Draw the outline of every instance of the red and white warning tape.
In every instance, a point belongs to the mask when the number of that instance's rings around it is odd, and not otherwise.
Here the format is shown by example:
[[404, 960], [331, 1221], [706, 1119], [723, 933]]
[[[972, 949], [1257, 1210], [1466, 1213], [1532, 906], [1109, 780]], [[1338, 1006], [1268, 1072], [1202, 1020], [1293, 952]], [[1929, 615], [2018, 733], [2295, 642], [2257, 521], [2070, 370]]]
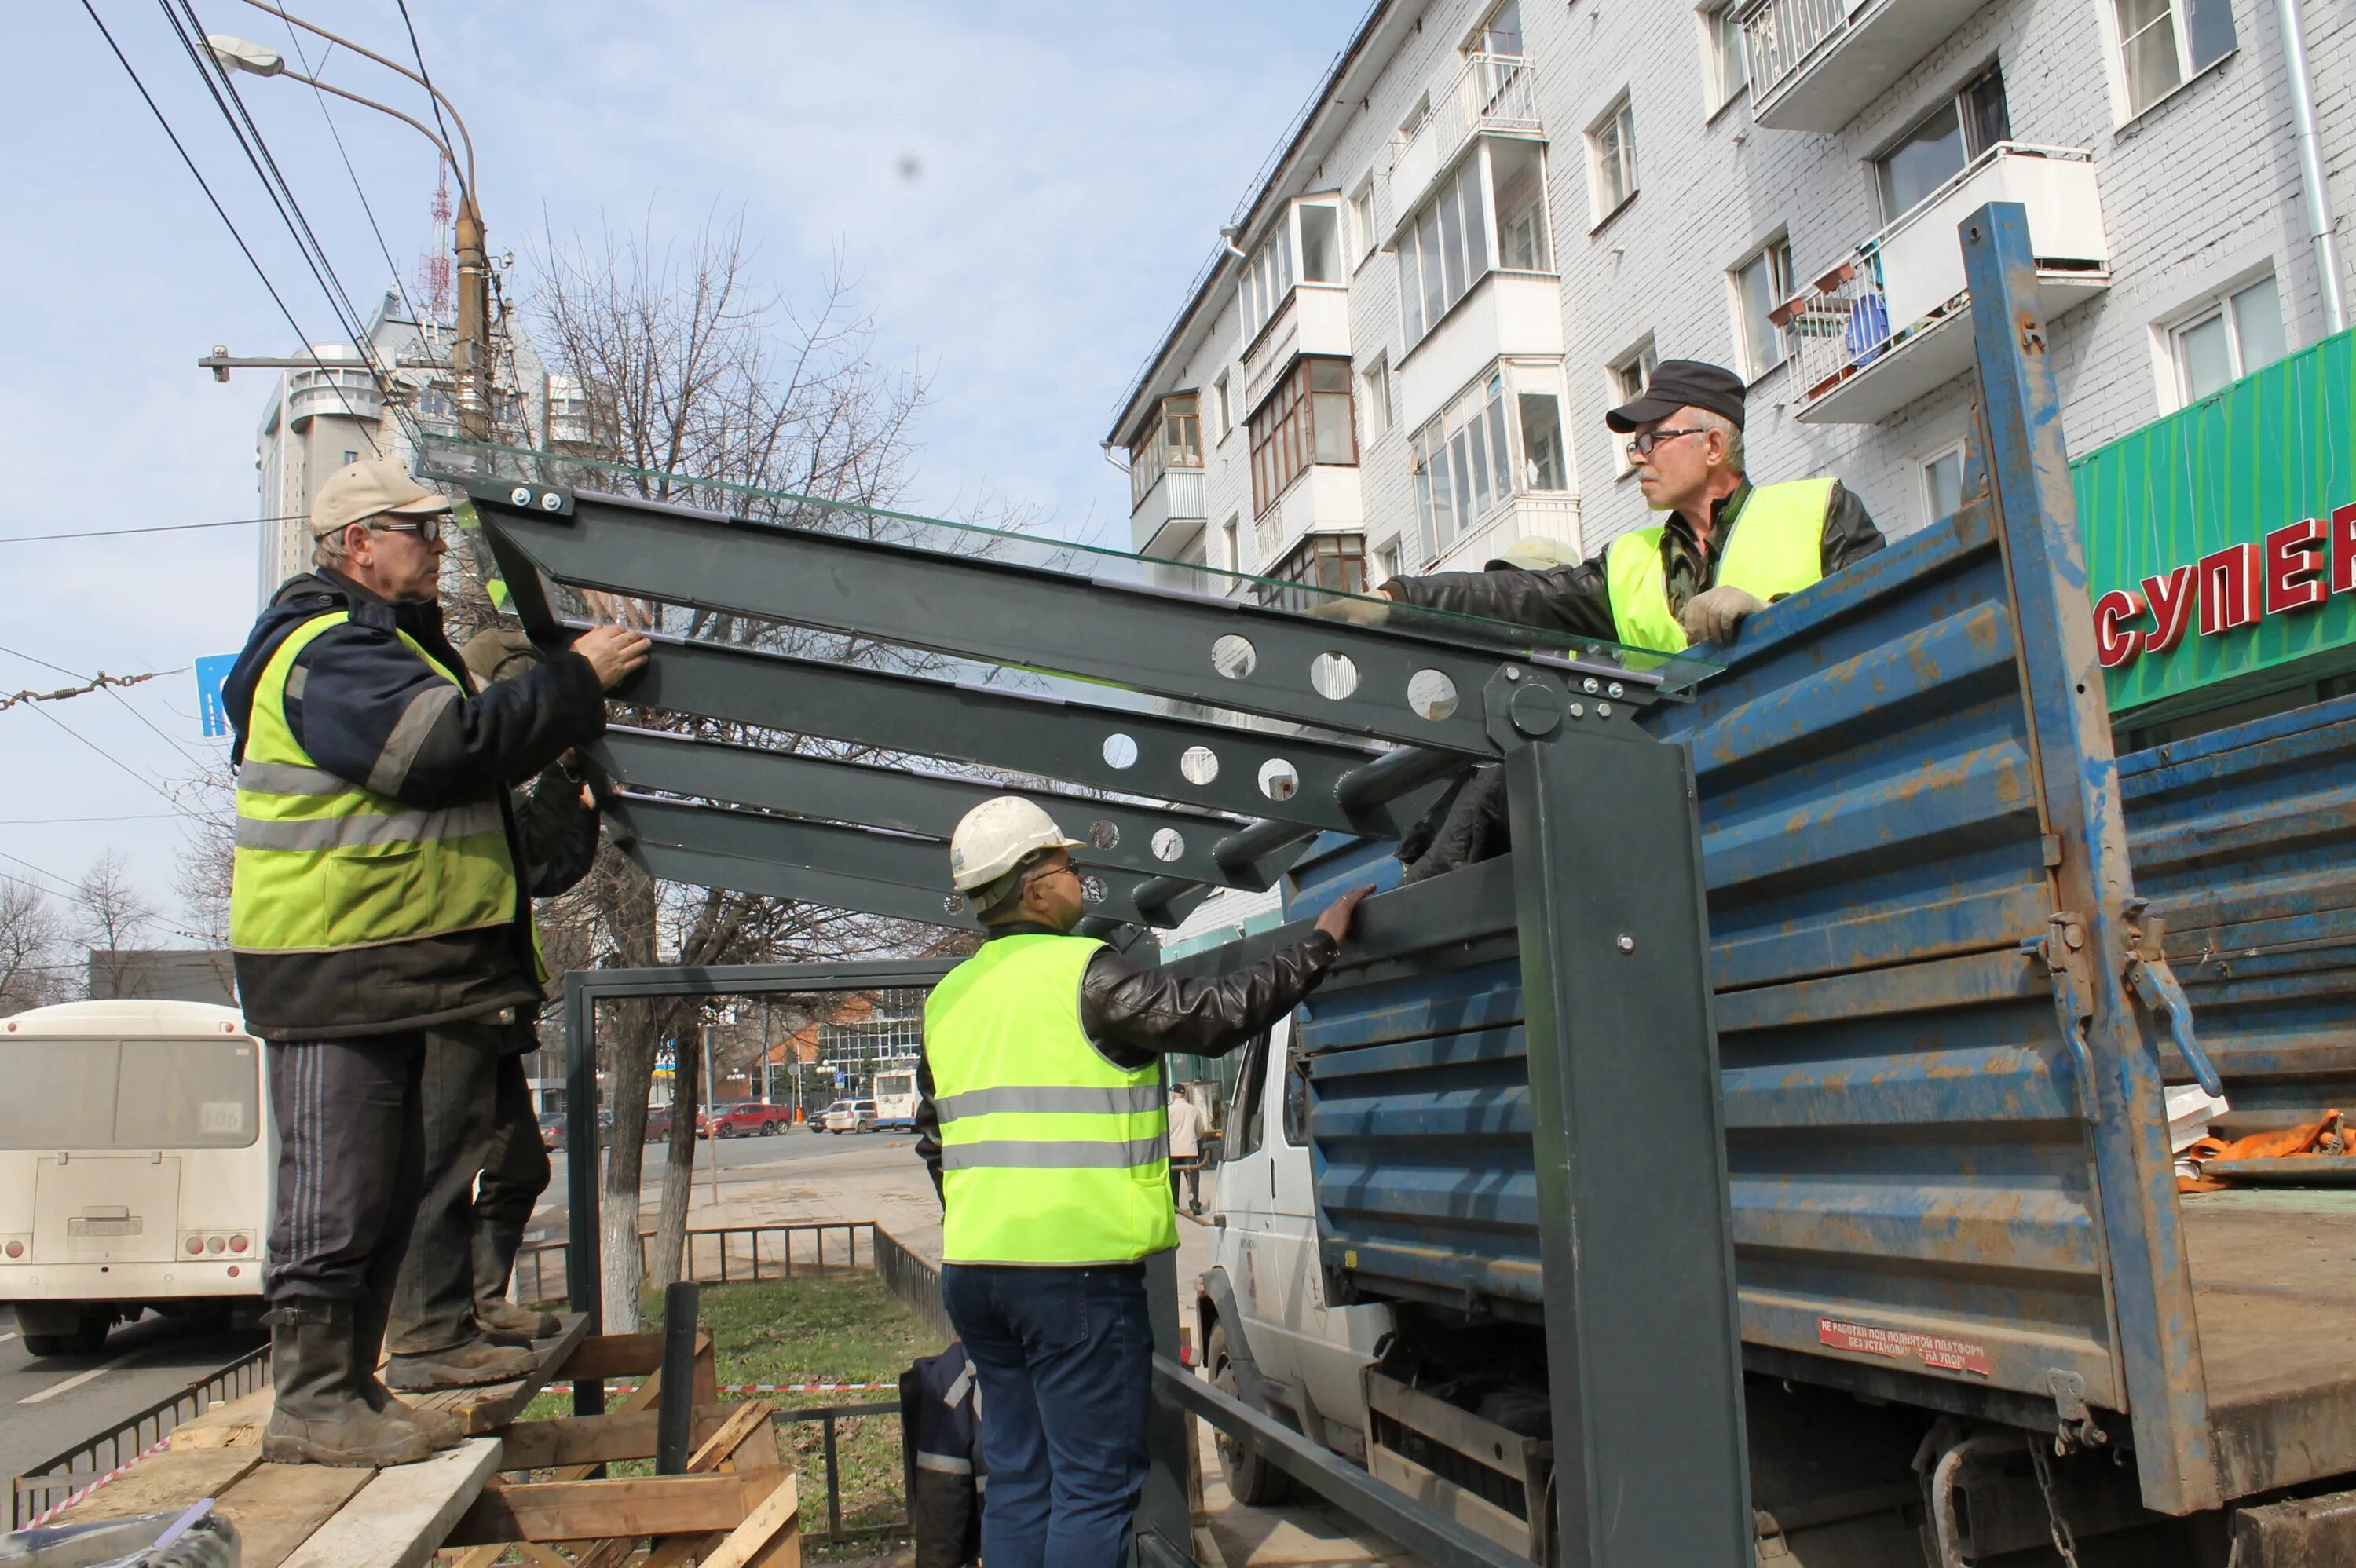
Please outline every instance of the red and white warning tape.
[[171, 1439], [166, 1435], [147, 1448], [133, 1456], [112, 1469], [92, 1480], [89, 1485], [74, 1491], [31, 1520], [25, 1528], [31, 1529], [46, 1525], [65, 1510], [84, 1499], [112, 1480], [122, 1476], [142, 1460], [168, 1448]]
[[[824, 1393], [898, 1390], [898, 1382], [827, 1382], [784, 1384], [756, 1383], [718, 1385], [717, 1392], [723, 1394], [767, 1393]], [[605, 1385], [608, 1392], [625, 1394], [639, 1392], [642, 1383], [609, 1382]]]

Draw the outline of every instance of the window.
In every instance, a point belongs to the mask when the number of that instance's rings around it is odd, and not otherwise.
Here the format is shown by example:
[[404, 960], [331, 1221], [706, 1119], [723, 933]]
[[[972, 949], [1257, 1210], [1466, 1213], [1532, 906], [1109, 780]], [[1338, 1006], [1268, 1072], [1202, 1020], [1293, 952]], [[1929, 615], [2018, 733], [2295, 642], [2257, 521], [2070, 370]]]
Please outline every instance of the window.
[[1748, 84], [1744, 30], [1736, 18], [1738, 0], [1726, 0], [1697, 12], [1703, 29], [1707, 112], [1713, 116], [1743, 91]]
[[2284, 356], [2286, 347], [2276, 282], [2272, 273], [2211, 303], [2171, 333], [2172, 353], [2179, 398], [2185, 404], [2200, 400]]
[[359, 462], [359, 453], [353, 450], [345, 450], [341, 455], [341, 464], [347, 467]]
[[1965, 446], [1961, 442], [1922, 460], [1921, 469], [1923, 504], [1926, 522], [1934, 525], [1954, 517], [1963, 504]]
[[1239, 291], [1244, 342], [1248, 345], [1287, 302], [1298, 277], [1304, 282], [1336, 283], [1344, 280], [1339, 208], [1333, 197], [1291, 203], [1274, 229], [1245, 264]]
[[1398, 574], [1399, 568], [1399, 549], [1398, 540], [1394, 539], [1376, 546], [1372, 554], [1372, 571], [1369, 580], [1370, 584], [1377, 586]]
[[2236, 39], [2229, 0], [2113, 0], [2128, 116], [2136, 114], [2236, 48]]
[[1482, 175], [1483, 160], [1477, 156], [1464, 161], [1453, 175], [1441, 182], [1437, 196], [1419, 211], [1399, 243], [1399, 280], [1407, 341], [1411, 345], [1420, 340], [1489, 268], [1488, 230]]
[[1515, 399], [1522, 443], [1521, 488], [1529, 491], [1561, 491], [1569, 488], [1567, 453], [1563, 437], [1559, 394], [1550, 389], [1537, 390], [1516, 389]]
[[1232, 515], [1221, 526], [1221, 534], [1224, 549], [1221, 564], [1226, 571], [1241, 573], [1245, 569], [1241, 552], [1239, 525], [1239, 516]]
[[1741, 347], [1745, 379], [1755, 381], [1782, 363], [1791, 350], [1787, 331], [1772, 320], [1772, 314], [1794, 294], [1793, 268], [1788, 240], [1776, 239], [1731, 273], [1735, 287], [1738, 340]]
[[1412, 471], [1425, 560], [1434, 560], [1511, 495], [1513, 486], [1505, 423], [1505, 385], [1502, 372], [1493, 371], [1465, 395], [1417, 432], [1412, 446]]
[[1291, 291], [1293, 281], [1291, 230], [1288, 221], [1247, 261], [1239, 292], [1245, 343], [1253, 341]]
[[1262, 601], [1275, 607], [1300, 612], [1327, 601], [1330, 592], [1364, 593], [1368, 589], [1363, 536], [1355, 533], [1310, 534], [1263, 575], [1274, 581], [1327, 591], [1314, 593], [1262, 588]]
[[1336, 357], [1303, 356], [1286, 372], [1249, 421], [1255, 515], [1267, 513], [1282, 492], [1312, 464], [1355, 464], [1356, 456], [1348, 361]]
[[1875, 161], [1886, 222], [1892, 222], [1933, 193], [1991, 147], [2010, 137], [2001, 72], [1992, 69], [1976, 78], [1908, 130], [1890, 151]]
[[1411, 139], [1430, 119], [1431, 113], [1430, 94], [1427, 92], [1419, 96], [1410, 112], [1399, 123], [1398, 137], [1401, 141]]
[[1282, 1138], [1289, 1147], [1306, 1147], [1310, 1116], [1309, 1070], [1306, 1060], [1300, 1054], [1297, 1041], [1288, 1046], [1282, 1124]]
[[1632, 102], [1624, 96], [1588, 131], [1594, 223], [1600, 225], [1634, 195], [1637, 188]]
[[[1612, 406], [1623, 404], [1641, 397], [1651, 378], [1657, 361], [1655, 341], [1648, 337], [1637, 347], [1609, 364], [1606, 371]], [[1621, 473], [1633, 472], [1633, 465], [1627, 457], [1624, 443], [1614, 438], [1615, 461]]]
[[1370, 175], [1347, 200], [1355, 250], [1354, 261], [1362, 262], [1373, 253], [1379, 241], [1376, 225], [1373, 178]]
[[1503, 0], [1466, 40], [1461, 50], [1465, 55], [1483, 53], [1519, 58], [1525, 51], [1518, 0]]
[[1522, 140], [1500, 139], [1486, 143], [1483, 154], [1489, 162], [1498, 222], [1499, 266], [1508, 270], [1551, 272], [1552, 264], [1546, 208], [1544, 149], [1541, 144]]
[[1296, 209], [1301, 252], [1301, 279], [1308, 282], [1338, 282], [1344, 278], [1339, 209], [1331, 203], [1300, 205]]
[[0, 1149], [70, 1150], [93, 1148], [245, 1147], [259, 1138], [259, 1063], [256, 1047], [245, 1039], [20, 1040], [0, 1048], [0, 1070], [15, 1091], [0, 1102]]
[[1157, 415], [1130, 450], [1133, 513], [1169, 468], [1199, 469], [1203, 464], [1196, 394], [1190, 392], [1164, 398]]
[[1365, 424], [1365, 443], [1370, 444], [1387, 432], [1391, 421], [1389, 371], [1386, 356], [1378, 357], [1361, 373], [1360, 397]]
[[1223, 441], [1233, 429], [1235, 424], [1231, 403], [1229, 372], [1223, 370], [1215, 379], [1214, 390], [1213, 409], [1215, 425], [1212, 437], [1213, 444]]
[[1265, 1031], [1252, 1040], [1243, 1052], [1226, 1131], [1223, 1140], [1222, 1159], [1234, 1160], [1251, 1156], [1262, 1144], [1261, 1113], [1270, 1035]]

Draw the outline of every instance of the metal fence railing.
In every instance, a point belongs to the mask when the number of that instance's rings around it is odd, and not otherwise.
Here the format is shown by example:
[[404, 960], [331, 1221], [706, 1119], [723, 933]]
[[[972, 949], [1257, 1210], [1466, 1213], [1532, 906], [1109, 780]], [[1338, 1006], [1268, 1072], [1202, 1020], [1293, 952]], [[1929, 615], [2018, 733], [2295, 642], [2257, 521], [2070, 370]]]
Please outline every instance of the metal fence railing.
[[[876, 1233], [873, 1221], [852, 1221], [690, 1229], [683, 1242], [681, 1277], [703, 1284], [751, 1282], [839, 1273], [874, 1266], [872, 1243], [865, 1262], [861, 1257], [860, 1236]], [[527, 1302], [555, 1301], [566, 1296], [566, 1241], [557, 1240], [529, 1244], [519, 1253], [514, 1275], [517, 1300]], [[643, 1232], [639, 1237], [641, 1273], [648, 1272], [653, 1235]], [[830, 1243], [829, 1238], [840, 1233], [840, 1243]]]
[[1741, 19], [1747, 50], [1749, 77], [1755, 102], [1772, 97], [1805, 63], [1826, 38], [1847, 25], [1848, 8], [1843, 0], [1765, 0], [1747, 10]]
[[877, 1226], [872, 1230], [872, 1247], [874, 1267], [887, 1287], [945, 1343], [958, 1337], [942, 1302], [938, 1265], [906, 1247], [889, 1232]]
[[270, 1349], [266, 1343], [168, 1397], [145, 1408], [110, 1428], [27, 1468], [12, 1484], [10, 1529], [19, 1529], [64, 1501], [73, 1491], [87, 1488], [149, 1452], [175, 1429], [217, 1403], [237, 1399], [264, 1385], [270, 1375]]

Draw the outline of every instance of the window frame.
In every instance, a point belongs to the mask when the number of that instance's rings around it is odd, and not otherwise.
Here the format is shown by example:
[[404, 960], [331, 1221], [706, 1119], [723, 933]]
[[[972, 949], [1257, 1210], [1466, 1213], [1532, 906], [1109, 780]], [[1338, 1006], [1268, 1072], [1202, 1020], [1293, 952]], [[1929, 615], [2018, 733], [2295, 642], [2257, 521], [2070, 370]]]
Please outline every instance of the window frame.
[[[1609, 360], [1604, 366], [1609, 400], [1606, 407], [1617, 407], [1641, 397], [1659, 360], [1656, 336], [1649, 333], [1638, 342]], [[1614, 434], [1612, 438], [1615, 475], [1622, 477], [1635, 471], [1636, 464], [1628, 458], [1625, 440]]]
[[[1469, 535], [1493, 524], [1501, 511], [1526, 497], [1560, 497], [1576, 494], [1576, 468], [1569, 440], [1568, 398], [1559, 363], [1500, 358], [1490, 363], [1419, 428], [1408, 433], [1409, 481], [1415, 514], [1412, 538], [1427, 570]], [[1530, 481], [1522, 399], [1542, 396], [1554, 400], [1560, 485], [1544, 489]], [[1396, 543], [1404, 550], [1409, 536], [1404, 529]], [[1461, 462], [1467, 473], [1461, 482], [1456, 472]]]
[[[2000, 58], [1962, 78], [1952, 91], [1909, 122], [1869, 160], [1884, 227], [1891, 226], [1967, 169], [1991, 148], [2014, 139], [2009, 120], [2009, 104]], [[1903, 208], [1897, 208], [1889, 164], [1909, 143], [1913, 134], [1944, 111], [1954, 114], [1963, 150], [1962, 163], [1912, 204]], [[1976, 145], [1978, 127], [1969, 103], [1974, 91], [1992, 79], [1996, 82], [1999, 102], [2005, 110], [2005, 133], [1993, 142]]]
[[[1483, 133], [1469, 138], [1464, 152], [1434, 180], [1430, 193], [1399, 227], [1398, 246], [1398, 295], [1404, 360], [1492, 273], [1509, 270], [1526, 275], [1556, 276], [1546, 148], [1543, 143]], [[1540, 268], [1507, 268], [1504, 261], [1504, 230], [1498, 208], [1497, 148], [1509, 144], [1531, 148], [1537, 160], [1536, 187], [1538, 237], [1545, 249]], [[1427, 257], [1438, 260], [1440, 284], [1436, 296], [1427, 274]]]
[[1946, 519], [1938, 511], [1931, 475], [1934, 466], [1951, 457], [1956, 460], [1958, 466], [1958, 508], [1962, 502], [1962, 484], [1965, 466], [1968, 464], [1967, 441], [1961, 436], [1924, 452], [1914, 460], [1916, 499], [1922, 509], [1922, 528], [1934, 527]]
[[[2178, 410], [2211, 397], [2255, 370], [2288, 356], [2292, 347], [2280, 274], [2270, 266], [2208, 292], [2192, 305], [2173, 315], [2163, 325], [2167, 383]], [[2190, 388], [2182, 340], [2189, 333], [2222, 316], [2224, 323], [2229, 374], [2222, 387], [2195, 395]], [[2266, 282], [2274, 285], [2276, 324], [2282, 346], [2282, 354], [2253, 367], [2248, 361], [2238, 299]]]
[[[1780, 229], [1726, 272], [1734, 316], [1736, 345], [1746, 385], [1755, 385], [1790, 361], [1797, 345], [1793, 326], [1774, 324], [1772, 314], [1797, 293], [1798, 278], [1793, 260], [1788, 230]], [[1776, 345], [1776, 357], [1768, 364], [1753, 364], [1753, 323], [1744, 288], [1744, 275], [1763, 261], [1768, 267], [1770, 297], [1763, 324]]]
[[[1623, 89], [1606, 110], [1590, 123], [1583, 136], [1587, 149], [1592, 226], [1590, 232], [1601, 227], [1633, 200], [1641, 189], [1633, 119], [1633, 92]], [[1616, 133], [1617, 161], [1623, 187], [1609, 204], [1604, 199], [1605, 154], [1602, 136], [1608, 127]]]
[[[1712, 121], [1749, 91], [1747, 41], [1740, 25], [1734, 19], [1741, 0], [1719, 0], [1715, 4], [1705, 4], [1696, 7], [1695, 15], [1701, 30], [1701, 46], [1704, 59], [1705, 121]], [[1728, 86], [1727, 55], [1721, 30], [1730, 28], [1734, 42], [1732, 57], [1741, 79]]]
[[[2129, 71], [2127, 48], [2130, 39], [2119, 13], [2119, 0], [2100, 0], [2098, 9], [2105, 47], [2105, 63], [2114, 94], [2114, 127], [2126, 124], [2169, 99], [2201, 75], [2239, 51], [2239, 32], [2227, 0], [2215, 0], [2231, 36], [2224, 48], [2207, 60], [2199, 60], [2193, 53], [2191, 7], [2200, 0], [2163, 0], [2163, 14], [2171, 29], [2178, 80], [2140, 103], [2135, 101], [2133, 79]], [[2133, 36], [2139, 37], [2158, 22], [2157, 17]]]
[[[1199, 393], [1191, 389], [1166, 394], [1156, 401], [1155, 411], [1143, 433], [1129, 448], [1133, 514], [1171, 469], [1183, 469], [1200, 472], [1204, 469]], [[1173, 454], [1173, 439], [1180, 453], [1191, 451], [1192, 458]]]
[[1379, 248], [1382, 237], [1379, 231], [1376, 206], [1375, 176], [1370, 172], [1344, 199], [1344, 207], [1352, 232], [1349, 242], [1352, 250], [1350, 266], [1353, 272], [1371, 259]]
[[[1301, 613], [1328, 602], [1333, 593], [1364, 594], [1368, 592], [1369, 560], [1362, 530], [1330, 530], [1306, 532], [1280, 560], [1271, 562], [1260, 576], [1259, 597], [1263, 604]], [[1317, 591], [1312, 592], [1289, 591], [1283, 583]]]
[[[1299, 354], [1278, 377], [1248, 420], [1255, 518], [1269, 515], [1286, 492], [1314, 465], [1355, 466], [1359, 461], [1355, 412], [1355, 376], [1348, 358], [1340, 356]], [[1338, 423], [1350, 443], [1347, 462], [1327, 462], [1317, 455], [1321, 422], [1318, 413], [1319, 399], [1330, 400], [1340, 395], [1345, 401]], [[1314, 386], [1318, 368], [1339, 367], [1339, 387]]]
[[1394, 427], [1391, 401], [1391, 379], [1387, 350], [1377, 354], [1359, 373], [1359, 404], [1363, 432], [1360, 448], [1362, 452], [1387, 435]]

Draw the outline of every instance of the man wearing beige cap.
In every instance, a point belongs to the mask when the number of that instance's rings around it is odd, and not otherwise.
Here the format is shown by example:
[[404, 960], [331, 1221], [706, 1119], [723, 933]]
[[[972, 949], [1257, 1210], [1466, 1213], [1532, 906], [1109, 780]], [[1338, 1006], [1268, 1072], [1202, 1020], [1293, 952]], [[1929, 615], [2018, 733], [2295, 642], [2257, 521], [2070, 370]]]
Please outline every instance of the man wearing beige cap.
[[[604, 693], [645, 663], [647, 640], [619, 628], [594, 628], [538, 669], [479, 693], [444, 635], [437, 597], [450, 505], [387, 459], [348, 464], [322, 485], [311, 511], [315, 570], [284, 584], [258, 620], [225, 686], [239, 775], [230, 935], [246, 1026], [264, 1040], [280, 1150], [265, 1290], [272, 1310], [275, 1407], [262, 1444], [266, 1460], [359, 1466], [407, 1463], [458, 1440], [455, 1421], [394, 1401], [374, 1376], [393, 1284], [420, 1197], [423, 1153], [420, 1078], [427, 1030], [477, 1034], [490, 1050], [530, 1025], [543, 996], [522, 849], [507, 788], [604, 730]], [[498, 1347], [482, 1346], [476, 1371], [495, 1374]]]

